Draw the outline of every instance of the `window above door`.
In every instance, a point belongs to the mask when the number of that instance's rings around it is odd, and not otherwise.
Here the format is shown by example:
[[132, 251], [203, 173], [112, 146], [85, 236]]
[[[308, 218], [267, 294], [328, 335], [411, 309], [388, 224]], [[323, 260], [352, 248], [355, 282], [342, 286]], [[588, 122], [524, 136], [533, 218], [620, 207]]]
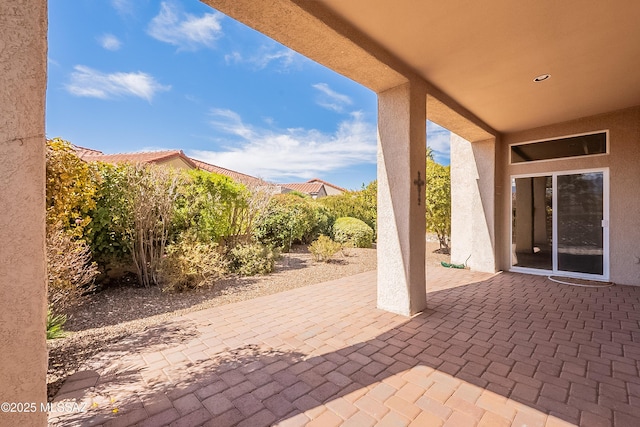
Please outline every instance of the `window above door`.
[[607, 154], [608, 150], [608, 131], [598, 131], [598, 132], [576, 135], [553, 139], [513, 144], [510, 147], [510, 162], [513, 164], [560, 159], [583, 156], [587, 156]]

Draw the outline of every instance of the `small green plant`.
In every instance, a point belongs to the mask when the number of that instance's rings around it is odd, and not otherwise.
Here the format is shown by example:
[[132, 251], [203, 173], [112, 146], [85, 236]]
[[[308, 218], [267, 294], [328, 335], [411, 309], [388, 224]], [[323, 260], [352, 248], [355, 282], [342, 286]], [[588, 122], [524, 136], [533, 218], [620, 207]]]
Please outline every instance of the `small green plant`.
[[325, 235], [322, 235], [309, 246], [309, 250], [312, 254], [316, 262], [329, 262], [332, 258], [343, 246], [339, 243], [334, 241]]
[[374, 232], [372, 228], [362, 221], [356, 218], [347, 217], [343, 217], [337, 219], [333, 227], [333, 236], [335, 241], [344, 244], [349, 244], [354, 247], [363, 248], [368, 248], [372, 246]]
[[53, 339], [63, 338], [66, 334], [63, 328], [67, 320], [67, 316], [63, 314], [59, 315], [55, 315], [50, 307], [47, 312], [46, 327], [46, 340]]
[[275, 261], [277, 257], [277, 251], [269, 247], [257, 243], [243, 244], [237, 246], [230, 250], [229, 255], [231, 271], [244, 276], [250, 276], [258, 274], [267, 274], [272, 272], [275, 267]]
[[214, 279], [222, 276], [227, 271], [228, 266], [217, 244], [205, 244], [198, 242], [192, 237], [189, 236], [167, 247], [165, 255], [162, 259], [160, 269], [160, 280], [163, 291], [172, 291], [179, 292], [211, 285]]

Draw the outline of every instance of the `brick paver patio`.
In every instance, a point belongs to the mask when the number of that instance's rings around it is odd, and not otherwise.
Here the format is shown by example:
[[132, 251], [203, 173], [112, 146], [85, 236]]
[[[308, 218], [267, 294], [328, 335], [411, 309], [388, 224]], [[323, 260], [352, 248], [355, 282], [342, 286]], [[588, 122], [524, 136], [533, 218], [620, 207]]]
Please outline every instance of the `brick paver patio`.
[[569, 426], [640, 426], [640, 288], [619, 286], [603, 289], [571, 287], [554, 283], [543, 277], [506, 273], [493, 276], [466, 271], [429, 268], [428, 310], [410, 319], [375, 309], [375, 271], [194, 313], [130, 338], [91, 360], [83, 371], [68, 379], [55, 400], [80, 402], [86, 412], [50, 412], [51, 425], [160, 426], [339, 426]]

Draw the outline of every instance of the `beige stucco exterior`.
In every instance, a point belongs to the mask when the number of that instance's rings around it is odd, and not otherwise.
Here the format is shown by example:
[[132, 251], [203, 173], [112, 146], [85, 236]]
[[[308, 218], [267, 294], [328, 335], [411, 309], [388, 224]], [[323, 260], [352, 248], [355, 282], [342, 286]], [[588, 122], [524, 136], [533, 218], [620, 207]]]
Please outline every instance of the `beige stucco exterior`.
[[496, 144], [495, 139], [472, 143], [453, 133], [450, 140], [451, 144], [451, 186], [452, 209], [451, 261], [456, 264], [464, 264], [477, 271], [493, 272], [496, 270], [495, 247], [495, 205], [496, 201], [495, 192]]
[[0, 413], [0, 426], [27, 426], [46, 425], [47, 414], [39, 411], [40, 402], [46, 402], [47, 351], [45, 337], [46, 295], [45, 268], [45, 131], [44, 119], [47, 57], [47, 3], [39, 0], [13, 0], [0, 6], [0, 67], [1, 71], [0, 98], [0, 340], [0, 402], [33, 402], [38, 404], [38, 413]]
[[[619, 284], [640, 285], [640, 264], [638, 263], [640, 234], [640, 161], [640, 106], [628, 109], [515, 133], [504, 135], [499, 148], [504, 170], [500, 178], [502, 188], [510, 189], [511, 185], [510, 180], [512, 175], [520, 175], [577, 170], [608, 168], [610, 181], [609, 212], [610, 280]], [[554, 138], [603, 130], [609, 130], [608, 154], [572, 158], [568, 159], [515, 164], [509, 164], [509, 144]], [[504, 191], [500, 198], [500, 208], [503, 213], [498, 229], [498, 235], [501, 236], [502, 250], [497, 254], [500, 269], [510, 269], [510, 203], [511, 191]]]
[[[640, 220], [640, 105], [640, 86], [634, 72], [640, 63], [637, 19], [640, 3], [628, 2], [614, 6], [600, 1], [569, 2], [539, 1], [533, 9], [530, 4], [506, 5], [504, 1], [465, 3], [429, 1], [339, 0], [312, 1], [300, 0], [204, 0], [208, 4], [335, 71], [375, 91], [379, 95], [378, 192], [378, 306], [408, 316], [426, 308], [424, 224], [424, 187], [413, 185], [419, 172], [424, 179], [425, 155], [425, 122], [428, 118], [460, 135], [452, 143], [453, 261], [460, 263], [471, 253], [469, 264], [475, 269], [490, 271], [510, 268], [511, 176], [583, 169], [608, 168], [610, 175], [610, 279], [619, 284], [640, 285]], [[46, 345], [43, 334], [46, 309], [44, 242], [44, 125], [47, 23], [46, 0], [0, 0], [0, 203], [0, 401], [42, 402], [46, 400]], [[605, 155], [514, 165], [509, 164], [509, 144], [601, 130], [609, 131], [609, 153]], [[0, 414], [0, 425], [46, 425], [46, 413], [17, 415]], [[533, 76], [550, 71], [554, 76], [542, 85], [532, 83]]]
[[[405, 315], [411, 315], [426, 309], [425, 263], [425, 218], [424, 189], [426, 142], [426, 120], [425, 83], [415, 80], [380, 93], [378, 100], [378, 212], [378, 245], [378, 307], [386, 310]], [[417, 179], [421, 179], [421, 185], [414, 185]]]
[[160, 161], [156, 163], [160, 165], [172, 167], [178, 169], [182, 169], [187, 170], [194, 169], [194, 166], [183, 159], [184, 158], [178, 157], [173, 157], [168, 160], [164, 161]]
[[334, 187], [328, 185], [324, 185], [323, 187], [325, 191], [327, 196], [334, 195], [340, 195], [344, 193], [344, 192]]
[[[640, 121], [640, 106], [628, 109], [524, 131], [502, 135], [493, 148], [493, 141], [471, 143], [455, 135], [451, 137], [452, 214], [452, 263], [462, 263], [471, 254], [468, 264], [471, 268], [483, 271], [510, 270], [512, 261], [511, 230], [511, 176], [544, 174], [563, 171], [605, 169], [609, 170], [609, 279], [617, 284], [640, 285], [640, 251], [637, 243], [640, 239], [640, 221], [635, 213], [640, 212]], [[510, 164], [510, 144], [558, 138], [597, 131], [609, 131], [608, 154], [515, 164]], [[526, 239], [542, 240], [544, 236], [529, 236], [525, 230], [532, 229], [525, 222], [515, 232], [525, 246], [533, 244]], [[537, 203], [541, 201], [544, 189], [534, 179], [532, 187], [523, 185], [520, 191], [540, 192]], [[542, 224], [544, 218], [540, 216], [529, 218], [525, 216], [521, 220]], [[529, 211], [533, 206], [520, 206], [520, 211]], [[526, 196], [516, 203], [526, 203]], [[542, 212], [542, 206], [537, 206], [536, 212]], [[540, 232], [544, 226], [534, 227]]]

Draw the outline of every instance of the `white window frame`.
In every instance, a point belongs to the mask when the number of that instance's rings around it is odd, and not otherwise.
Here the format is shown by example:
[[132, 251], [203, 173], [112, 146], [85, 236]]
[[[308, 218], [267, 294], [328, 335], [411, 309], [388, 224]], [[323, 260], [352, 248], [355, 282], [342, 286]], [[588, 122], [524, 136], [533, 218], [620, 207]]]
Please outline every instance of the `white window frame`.
[[[510, 191], [512, 191], [514, 179], [521, 178], [531, 178], [545, 176], [552, 176], [552, 210], [553, 214], [552, 219], [552, 270], [540, 269], [528, 267], [520, 267], [512, 265], [514, 260], [513, 237], [513, 196], [510, 197], [510, 204], [509, 216], [510, 220], [509, 251], [509, 271], [537, 275], [555, 275], [592, 280], [604, 281], [608, 281], [610, 276], [610, 256], [609, 243], [610, 227], [609, 204], [610, 192], [609, 167], [599, 168], [569, 170], [524, 174], [516, 174], [510, 176]], [[558, 259], [557, 252], [558, 248], [557, 221], [557, 177], [560, 175], [568, 175], [590, 173], [599, 173], [603, 173], [603, 274], [599, 275], [583, 273], [570, 272], [558, 270]]]

